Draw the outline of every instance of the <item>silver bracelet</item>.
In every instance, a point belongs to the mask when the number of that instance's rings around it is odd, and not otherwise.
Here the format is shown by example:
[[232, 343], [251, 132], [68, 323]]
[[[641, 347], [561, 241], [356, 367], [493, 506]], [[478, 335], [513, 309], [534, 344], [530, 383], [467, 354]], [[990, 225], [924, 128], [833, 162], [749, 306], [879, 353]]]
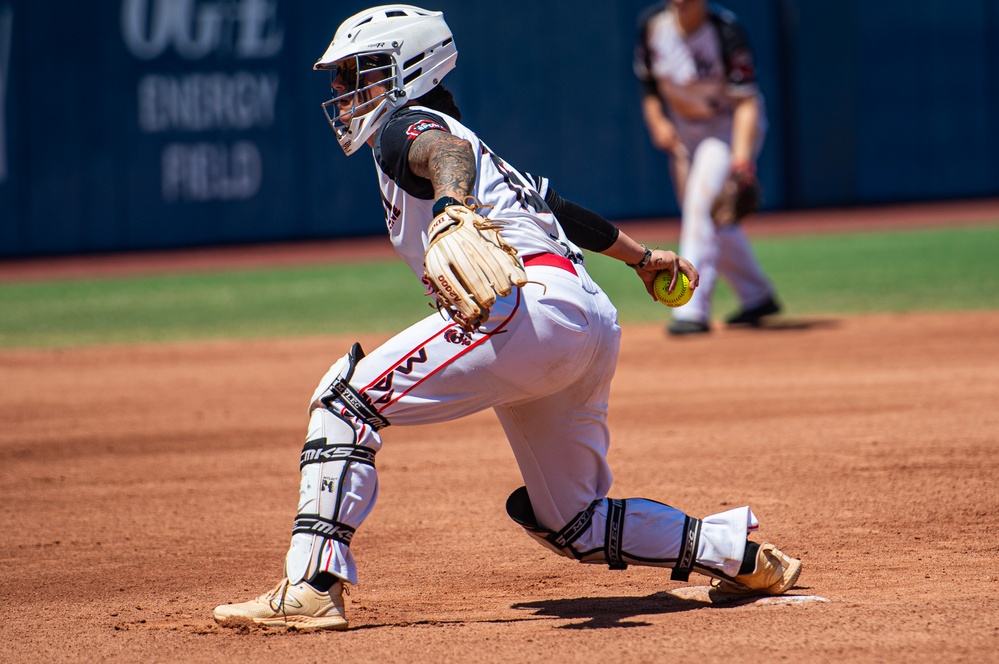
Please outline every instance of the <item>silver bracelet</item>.
[[632, 264], [630, 263], [625, 263], [630, 267], [637, 269], [642, 269], [650, 262], [652, 255], [652, 251], [644, 244], [639, 245], [645, 250], [645, 252], [641, 260], [637, 263]]

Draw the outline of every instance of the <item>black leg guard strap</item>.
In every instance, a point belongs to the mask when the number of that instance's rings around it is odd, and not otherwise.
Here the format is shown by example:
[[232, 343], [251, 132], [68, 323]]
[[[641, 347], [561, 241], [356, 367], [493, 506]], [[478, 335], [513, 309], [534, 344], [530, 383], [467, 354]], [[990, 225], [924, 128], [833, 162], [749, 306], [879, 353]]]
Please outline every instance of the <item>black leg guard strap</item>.
[[328, 444], [327, 438], [320, 438], [306, 442], [300, 458], [300, 470], [310, 463], [323, 463], [333, 461], [351, 461], [374, 466], [375, 451], [369, 448], [346, 444]]
[[326, 408], [333, 410], [336, 403], [342, 404], [353, 415], [377, 431], [389, 426], [389, 421], [372, 406], [368, 397], [360, 394], [343, 379], [339, 378], [329, 387], [334, 394], [324, 397], [321, 401]]
[[580, 536], [585, 531], [589, 528], [595, 508], [600, 501], [594, 501], [584, 510], [578, 514], [561, 530], [557, 533], [549, 535], [548, 539], [554, 544], [560, 547], [570, 547]]
[[337, 540], [348, 546], [356, 530], [352, 527], [317, 515], [300, 514], [296, 518], [293, 525], [292, 534], [312, 534], [328, 539]]
[[338, 377], [328, 388], [332, 394], [322, 398], [321, 403], [333, 412], [338, 412], [334, 404], [341, 404], [357, 418], [370, 426], [377, 431], [390, 425], [388, 420], [378, 412], [367, 396], [359, 393], [349, 384], [357, 362], [365, 356], [359, 344], [354, 343], [348, 354], [349, 366], [345, 376]]
[[594, 511], [600, 500], [594, 501], [589, 507], [578, 514], [557, 533], [547, 530], [538, 524], [527, 491], [526, 487], [520, 487], [511, 494], [507, 501], [506, 508], [509, 516], [517, 523], [535, 537], [544, 541], [552, 548], [561, 554], [569, 557], [579, 559], [580, 555], [571, 546], [590, 526]]
[[608, 512], [605, 537], [605, 553], [609, 568], [613, 570], [626, 570], [628, 566], [622, 559], [621, 549], [623, 538], [626, 500], [608, 499]]
[[702, 520], [687, 515], [685, 521], [683, 535], [677, 561], [671, 572], [671, 580], [686, 582], [693, 568], [698, 550]]

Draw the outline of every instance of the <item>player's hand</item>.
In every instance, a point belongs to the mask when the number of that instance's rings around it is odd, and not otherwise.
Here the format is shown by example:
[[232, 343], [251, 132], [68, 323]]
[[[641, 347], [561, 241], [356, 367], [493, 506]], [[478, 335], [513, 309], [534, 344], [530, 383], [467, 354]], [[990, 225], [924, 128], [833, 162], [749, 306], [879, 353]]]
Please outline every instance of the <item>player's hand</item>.
[[687, 260], [679, 256], [675, 252], [668, 250], [654, 249], [649, 262], [642, 268], [634, 268], [645, 285], [647, 291], [653, 299], [657, 299], [654, 294], [653, 285], [656, 275], [663, 270], [668, 271], [671, 276], [669, 291], [674, 290], [679, 273], [685, 274], [688, 278], [692, 292], [696, 289], [699, 279], [699, 275], [695, 267]]
[[653, 145], [659, 150], [668, 154], [673, 153], [682, 147], [676, 129], [673, 124], [668, 121], [662, 121], [650, 127], [650, 138]]

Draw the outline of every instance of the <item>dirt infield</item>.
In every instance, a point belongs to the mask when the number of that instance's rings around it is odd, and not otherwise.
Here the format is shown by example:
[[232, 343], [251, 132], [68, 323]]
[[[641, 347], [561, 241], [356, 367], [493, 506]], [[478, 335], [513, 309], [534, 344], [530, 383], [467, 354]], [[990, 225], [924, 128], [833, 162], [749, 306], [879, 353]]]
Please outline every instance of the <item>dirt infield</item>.
[[785, 321], [773, 331], [719, 331], [704, 339], [665, 339], [659, 326], [627, 327], [611, 409], [616, 496], [644, 495], [702, 515], [749, 503], [761, 518], [761, 535], [804, 559], [804, 571], [792, 595], [828, 599], [800, 604], [706, 604], [659, 570], [635, 567], [623, 572], [569, 562], [539, 547], [505, 516], [504, 500], [521, 482], [495, 418], [487, 412], [450, 425], [387, 430], [380, 458], [381, 501], [355, 539], [361, 578], [348, 600], [349, 632], [310, 634], [219, 629], [210, 618], [213, 605], [262, 593], [278, 580], [297, 498], [298, 463], [312, 386], [353, 338], [320, 338], [0, 352], [0, 503], [2, 507], [0, 661], [231, 662], [476, 662], [851, 661], [995, 661], [999, 646], [999, 510], [997, 436], [999, 428], [999, 312]]

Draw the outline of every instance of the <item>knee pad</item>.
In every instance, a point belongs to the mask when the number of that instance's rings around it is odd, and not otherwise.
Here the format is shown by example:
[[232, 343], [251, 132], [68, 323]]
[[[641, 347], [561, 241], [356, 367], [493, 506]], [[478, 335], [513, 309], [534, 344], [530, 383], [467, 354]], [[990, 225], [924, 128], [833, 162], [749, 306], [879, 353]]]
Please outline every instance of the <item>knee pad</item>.
[[547, 548], [563, 556], [585, 562], [602, 562], [611, 558], [604, 555], [602, 560], [592, 560], [592, 552], [580, 552], [573, 544], [591, 527], [594, 512], [601, 500], [596, 500], [572, 519], [557, 533], [540, 525], [537, 521], [526, 487], [520, 487], [511, 494], [506, 503], [507, 514], [517, 523], [524, 528], [527, 534]]
[[344, 409], [355, 418], [371, 427], [376, 431], [389, 426], [388, 420], [378, 412], [367, 396], [358, 392], [350, 383], [357, 364], [365, 355], [359, 343], [354, 343], [347, 355], [336, 362], [325, 375], [314, 393], [310, 407], [310, 412], [317, 407], [324, 407], [334, 412]]

